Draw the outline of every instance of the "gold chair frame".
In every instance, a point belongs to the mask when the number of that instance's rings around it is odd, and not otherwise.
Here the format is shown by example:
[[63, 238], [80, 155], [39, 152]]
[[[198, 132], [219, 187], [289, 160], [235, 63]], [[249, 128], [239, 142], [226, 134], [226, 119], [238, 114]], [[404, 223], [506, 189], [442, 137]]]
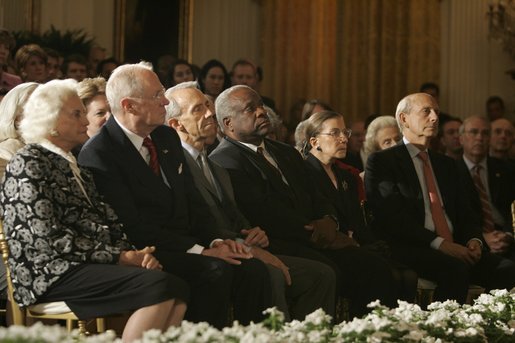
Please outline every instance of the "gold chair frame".
[[[13, 324], [25, 326], [27, 325], [27, 318], [42, 319], [65, 320], [67, 329], [70, 333], [73, 329], [76, 321], [80, 336], [89, 334], [86, 329], [86, 321], [77, 317], [71, 310], [66, 312], [58, 313], [42, 313], [35, 310], [33, 306], [27, 306], [26, 308], [22, 308], [14, 301], [13, 290], [14, 292], [10, 269], [8, 263], [9, 249], [3, 229], [3, 224], [0, 219], [0, 249], [3, 262], [6, 268], [7, 290], [8, 297], [7, 306], [7, 311], [11, 313]], [[105, 332], [106, 328], [105, 322], [105, 318], [96, 318], [97, 332]]]

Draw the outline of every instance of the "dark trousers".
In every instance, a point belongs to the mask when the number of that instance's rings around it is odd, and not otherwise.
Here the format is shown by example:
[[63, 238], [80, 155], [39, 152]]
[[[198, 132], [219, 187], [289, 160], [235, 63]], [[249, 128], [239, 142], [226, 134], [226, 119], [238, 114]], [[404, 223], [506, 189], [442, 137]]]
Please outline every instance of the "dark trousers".
[[315, 249], [299, 244], [288, 242], [281, 242], [277, 241], [271, 245], [271, 249], [277, 254], [291, 255], [315, 260], [326, 264], [332, 267], [335, 272], [337, 279], [337, 291], [340, 295], [349, 299], [349, 312], [352, 317], [360, 317], [369, 312], [367, 304], [378, 299], [385, 305], [393, 307], [398, 293], [392, 270], [388, 262], [379, 255], [358, 247], [349, 247], [342, 249], [335, 250], [323, 249]]
[[470, 266], [458, 259], [431, 248], [425, 248], [405, 246], [397, 246], [392, 249], [393, 258], [415, 270], [419, 276], [436, 282], [438, 286], [435, 291], [434, 298], [435, 301], [444, 301], [450, 299], [463, 303], [466, 301], [467, 292], [470, 283], [476, 283], [484, 287], [488, 290], [496, 288], [505, 288], [510, 289], [515, 286], [515, 264], [511, 261], [484, 251], [480, 260], [476, 265]]
[[155, 255], [166, 271], [178, 276], [188, 282], [191, 290], [191, 295], [185, 319], [195, 322], [205, 321], [220, 329], [227, 325], [229, 309], [232, 299], [234, 310], [234, 317], [243, 324], [248, 324], [251, 320], [256, 322], [262, 319], [262, 311], [271, 305], [272, 301], [270, 280], [265, 264], [255, 259], [243, 260], [241, 265], [233, 266], [220, 259], [201, 255], [163, 251], [156, 250]]

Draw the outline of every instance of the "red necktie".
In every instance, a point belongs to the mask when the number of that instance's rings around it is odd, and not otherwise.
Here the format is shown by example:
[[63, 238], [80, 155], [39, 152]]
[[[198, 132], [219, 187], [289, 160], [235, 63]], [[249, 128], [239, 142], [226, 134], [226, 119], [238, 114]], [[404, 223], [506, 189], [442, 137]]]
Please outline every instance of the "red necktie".
[[492, 232], [494, 229], [494, 224], [491, 207], [485, 187], [480, 177], [480, 172], [481, 166], [476, 164], [472, 171], [472, 177], [476, 188], [480, 198], [482, 214], [483, 216], [483, 232]]
[[453, 242], [453, 238], [444, 213], [443, 207], [439, 198], [436, 183], [429, 163], [428, 156], [427, 152], [421, 151], [417, 156], [422, 160], [423, 164], [423, 171], [429, 198], [432, 217], [437, 235], [443, 238], [448, 241]]
[[148, 149], [150, 157], [149, 164], [149, 166], [155, 174], [159, 176], [160, 174], [160, 168], [158, 159], [157, 152], [155, 145], [152, 140], [148, 137], [145, 137], [143, 141], [143, 146], [144, 146]]

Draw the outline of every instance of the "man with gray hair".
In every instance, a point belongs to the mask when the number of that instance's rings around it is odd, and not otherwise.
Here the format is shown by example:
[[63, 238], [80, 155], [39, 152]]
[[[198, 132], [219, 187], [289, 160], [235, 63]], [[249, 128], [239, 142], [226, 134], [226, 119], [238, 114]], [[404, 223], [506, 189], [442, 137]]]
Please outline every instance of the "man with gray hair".
[[402, 142], [392, 148], [374, 153], [369, 157], [365, 174], [365, 185], [368, 200], [374, 215], [376, 228], [390, 244], [393, 258], [413, 269], [422, 277], [435, 281], [438, 285], [434, 297], [439, 301], [454, 299], [461, 303], [465, 302], [468, 288], [470, 282], [478, 283], [488, 289], [497, 288], [512, 288], [515, 284], [515, 265], [511, 263], [503, 264], [501, 258], [482, 250], [482, 238], [479, 222], [472, 217], [469, 201], [464, 195], [467, 191], [460, 179], [455, 163], [451, 158], [428, 150], [431, 139], [438, 134], [439, 108], [437, 102], [430, 94], [417, 93], [406, 96], [399, 102], [396, 113], [396, 118], [404, 137]]
[[[113, 114], [96, 136], [86, 143], [79, 155], [79, 162], [92, 170], [98, 188], [115, 210], [124, 225], [124, 229], [132, 243], [138, 247], [155, 246], [155, 255], [163, 265], [163, 269], [181, 277], [189, 283], [192, 293], [186, 318], [195, 321], [206, 321], [219, 328], [225, 326], [233, 287], [248, 287], [247, 293], [254, 298], [254, 306], [250, 306], [239, 313], [241, 321], [259, 320], [263, 309], [267, 307], [266, 294], [269, 282], [266, 267], [261, 262], [257, 263], [241, 244], [230, 240], [219, 240], [212, 226], [213, 220], [204, 202], [196, 189], [182, 151], [179, 137], [175, 131], [164, 125], [166, 111], [165, 107], [169, 102], [165, 96], [165, 91], [157, 76], [148, 64], [141, 63], [117, 67], [107, 83], [106, 93]], [[248, 264], [253, 267], [244, 275], [235, 273], [233, 265]]]
[[471, 215], [478, 215], [480, 219], [483, 237], [488, 247], [492, 253], [503, 255], [515, 259], [512, 222], [511, 217], [511, 204], [515, 198], [515, 177], [505, 161], [488, 156], [489, 144], [491, 132], [490, 123], [486, 117], [472, 116], [465, 119], [459, 130], [460, 136], [460, 142], [463, 147], [463, 156], [458, 162], [463, 180], [467, 185], [470, 192], [469, 196], [473, 209]]
[[[250, 250], [254, 257], [266, 263], [272, 280], [272, 291], [274, 303], [284, 314], [288, 322], [291, 318], [302, 320], [308, 314], [321, 307], [330, 315], [334, 315], [334, 302], [336, 277], [330, 267], [318, 262], [291, 256], [274, 256], [266, 250], [269, 244], [267, 234], [258, 226], [252, 227], [237, 207], [230, 178], [226, 170], [208, 158], [205, 151], [207, 144], [216, 135], [217, 127], [213, 112], [204, 94], [191, 82], [180, 84], [167, 90], [166, 95], [170, 102], [167, 108], [167, 124], [174, 128], [181, 138], [186, 160], [191, 171], [197, 188], [208, 204], [215, 221], [214, 225], [220, 233], [219, 237], [239, 240]], [[292, 300], [289, 307], [287, 297]]]

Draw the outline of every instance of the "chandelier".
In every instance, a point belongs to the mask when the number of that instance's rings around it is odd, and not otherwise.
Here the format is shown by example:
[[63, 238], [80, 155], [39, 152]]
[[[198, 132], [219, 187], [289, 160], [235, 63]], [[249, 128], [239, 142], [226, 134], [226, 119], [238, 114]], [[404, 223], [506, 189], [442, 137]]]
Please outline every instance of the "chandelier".
[[503, 46], [504, 50], [510, 54], [515, 59], [515, 0], [497, 0], [496, 3], [493, 2], [489, 4], [489, 9], [487, 13], [489, 24], [489, 37], [500, 42]]

